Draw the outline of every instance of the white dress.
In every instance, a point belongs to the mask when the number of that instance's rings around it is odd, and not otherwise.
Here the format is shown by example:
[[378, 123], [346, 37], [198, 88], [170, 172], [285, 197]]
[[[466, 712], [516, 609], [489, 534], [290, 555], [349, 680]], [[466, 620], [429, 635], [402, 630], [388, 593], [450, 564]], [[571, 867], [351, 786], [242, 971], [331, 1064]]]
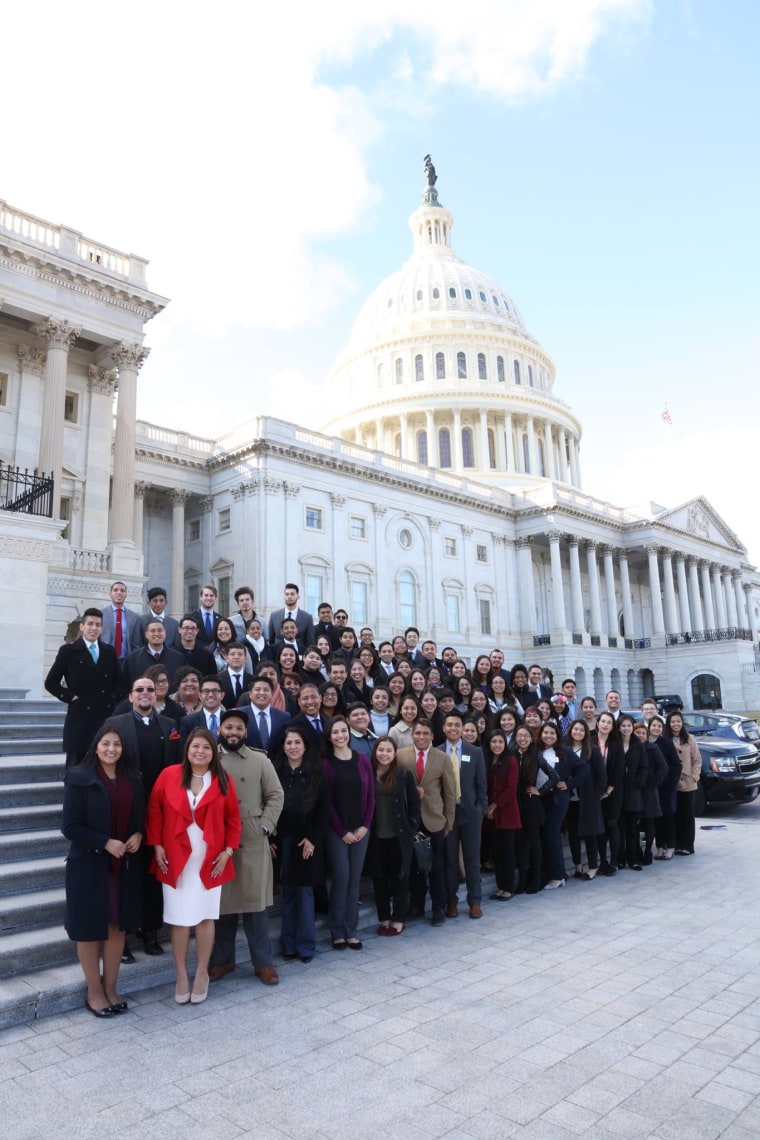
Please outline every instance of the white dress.
[[187, 832], [191, 845], [191, 854], [178, 879], [176, 888], [163, 883], [163, 902], [164, 922], [170, 925], [193, 926], [206, 919], [218, 919], [222, 886], [206, 889], [200, 878], [200, 871], [208, 849], [202, 831], [194, 821], [194, 808], [211, 785], [212, 775], [207, 771], [203, 778], [203, 788], [196, 798], [188, 788], [187, 794], [193, 820]]

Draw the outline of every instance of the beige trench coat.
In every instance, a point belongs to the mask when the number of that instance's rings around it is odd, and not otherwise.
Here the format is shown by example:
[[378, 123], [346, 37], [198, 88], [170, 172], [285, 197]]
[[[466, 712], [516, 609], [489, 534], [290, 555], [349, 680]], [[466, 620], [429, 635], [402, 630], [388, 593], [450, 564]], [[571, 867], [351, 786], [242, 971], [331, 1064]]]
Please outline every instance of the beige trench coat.
[[273, 870], [268, 839], [261, 828], [266, 828], [271, 835], [274, 831], [283, 807], [284, 793], [274, 768], [266, 753], [243, 745], [236, 753], [221, 753], [222, 765], [234, 781], [239, 800], [242, 831], [239, 849], [233, 855], [235, 879], [222, 886], [220, 914], [232, 914], [261, 912], [273, 903]]

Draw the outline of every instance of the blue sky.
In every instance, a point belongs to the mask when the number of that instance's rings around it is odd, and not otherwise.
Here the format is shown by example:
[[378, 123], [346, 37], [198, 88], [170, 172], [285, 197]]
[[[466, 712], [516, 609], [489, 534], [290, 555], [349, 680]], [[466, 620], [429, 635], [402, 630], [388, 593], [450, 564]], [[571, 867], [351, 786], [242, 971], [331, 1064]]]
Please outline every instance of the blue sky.
[[[300, 0], [283, 12], [251, 12], [222, 0], [213, 23], [199, 3], [157, 9], [136, 0], [127, 20], [84, 0], [39, 24], [33, 1], [10, 16], [9, 34], [36, 37], [34, 83], [23, 53], [12, 53], [6, 85], [24, 93], [28, 113], [7, 124], [1, 196], [15, 205], [151, 259], [149, 283], [173, 303], [146, 331], [153, 352], [141, 375], [140, 416], [206, 434], [266, 412], [318, 424], [326, 372], [344, 343], [363, 298], [410, 255], [408, 216], [420, 201], [423, 154], [434, 154], [441, 200], [456, 216], [453, 244], [459, 255], [502, 284], [558, 367], [555, 393], [571, 404], [585, 425], [581, 456], [585, 490], [621, 504], [652, 498], [668, 507], [703, 492], [760, 560], [754, 493], [758, 398], [758, 66], [760, 6], [745, 0], [481, 0], [449, 14], [428, 0], [385, 0], [380, 10], [364, 12], [345, 0], [328, 0], [318, 9]], [[62, 85], [58, 63], [67, 52], [78, 62]], [[674, 420], [669, 433], [659, 417], [666, 402]]]

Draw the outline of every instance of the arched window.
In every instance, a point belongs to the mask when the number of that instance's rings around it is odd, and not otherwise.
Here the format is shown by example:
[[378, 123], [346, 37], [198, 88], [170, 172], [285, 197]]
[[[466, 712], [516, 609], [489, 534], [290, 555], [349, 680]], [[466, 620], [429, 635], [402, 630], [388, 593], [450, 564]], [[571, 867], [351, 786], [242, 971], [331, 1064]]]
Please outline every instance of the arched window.
[[417, 433], [417, 462], [422, 465], [428, 466], [428, 443], [426, 430], [422, 430]]
[[396, 456], [401, 457], [401, 437], [400, 433], [395, 433], [393, 438], [393, 442], [394, 452]]
[[403, 381], [403, 363], [402, 358], [396, 358], [395, 363], [395, 378], [396, 384], [401, 384]]
[[472, 300], [472, 293], [471, 289], [467, 288], [464, 291], [465, 298], [469, 301], [470, 300]]
[[454, 287], [450, 287], [448, 293], [449, 291], [449, 297], [452, 299], [456, 299], [456, 290]]
[[440, 296], [440, 292], [438, 288], [437, 287], [433, 289], [432, 294], [433, 299], [437, 300]]
[[533, 370], [531, 365], [529, 363], [528, 368], [528, 380], [529, 386], [533, 387], [534, 383]]
[[523, 468], [525, 473], [530, 473], [530, 453], [528, 437], [527, 433], [523, 433], [522, 437], [523, 459]]
[[475, 466], [474, 459], [473, 433], [471, 428], [465, 427], [461, 431], [463, 464], [464, 468], [471, 468]]
[[519, 363], [516, 359], [513, 363], [514, 378], [514, 382], [519, 385], [521, 382], [520, 367]]
[[402, 571], [399, 575], [398, 581], [399, 595], [399, 622], [400, 628], [405, 628], [411, 625], [416, 625], [417, 618], [416, 613], [416, 582], [413, 574], [408, 571]]
[[722, 707], [721, 683], [718, 676], [707, 673], [696, 675], [691, 681], [692, 701], [692, 707], [697, 710], [702, 709], [710, 709], [714, 710]]
[[457, 377], [460, 379], [467, 379], [467, 365], [465, 352], [457, 352]]
[[423, 300], [423, 293], [421, 289], [416, 290], [416, 299], [418, 302]]
[[451, 468], [451, 446], [450, 433], [448, 428], [440, 428], [438, 435], [440, 466], [442, 468]]
[[504, 383], [505, 381], [505, 371], [504, 358], [501, 356], [497, 356], [497, 381]]
[[488, 439], [489, 465], [491, 470], [495, 470], [497, 467], [497, 461], [495, 435], [493, 429], [488, 429], [487, 433]]
[[415, 355], [415, 380], [419, 382], [424, 380], [424, 369], [423, 358], [421, 354]]
[[487, 380], [486, 358], [484, 353], [478, 353], [478, 376], [480, 380]]
[[445, 379], [445, 357], [443, 352], [438, 352], [435, 359], [436, 363], [436, 379]]
[[539, 438], [538, 441], [538, 468], [539, 466], [538, 474], [543, 477], [546, 475], [545, 465], [545, 459], [544, 444], [543, 440]]
[[382, 386], [384, 379], [384, 365], [381, 361], [377, 366], [377, 377], [378, 385]]

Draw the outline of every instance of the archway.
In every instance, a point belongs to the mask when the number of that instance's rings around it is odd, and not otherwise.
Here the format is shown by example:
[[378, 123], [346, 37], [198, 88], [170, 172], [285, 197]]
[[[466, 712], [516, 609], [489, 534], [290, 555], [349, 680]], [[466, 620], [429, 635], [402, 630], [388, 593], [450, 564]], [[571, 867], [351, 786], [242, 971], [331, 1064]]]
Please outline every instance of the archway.
[[692, 706], [694, 710], [722, 708], [721, 681], [715, 674], [703, 673], [694, 677], [691, 682]]

